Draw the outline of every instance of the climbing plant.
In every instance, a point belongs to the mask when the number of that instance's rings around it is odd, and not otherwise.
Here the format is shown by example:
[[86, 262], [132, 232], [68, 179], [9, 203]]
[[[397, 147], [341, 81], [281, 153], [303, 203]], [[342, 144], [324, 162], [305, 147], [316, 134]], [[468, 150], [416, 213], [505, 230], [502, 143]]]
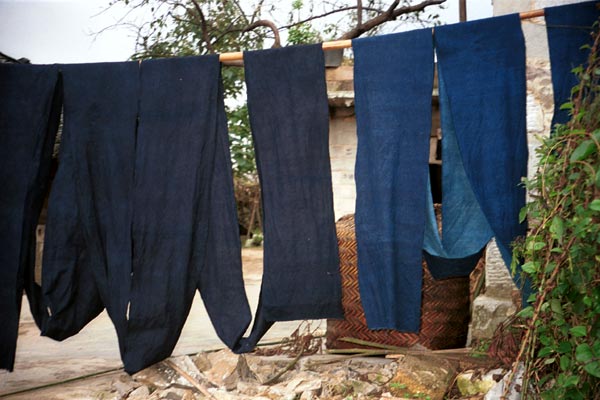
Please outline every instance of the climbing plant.
[[600, 390], [600, 109], [600, 67], [599, 48], [600, 36], [595, 25], [593, 46], [587, 46], [590, 52], [588, 63], [572, 70], [579, 78], [579, 84], [573, 88], [571, 100], [561, 107], [570, 110], [571, 121], [563, 125], [556, 125], [553, 133], [537, 150], [540, 160], [538, 172], [526, 185], [533, 198], [521, 214], [529, 220], [530, 232], [526, 240], [515, 247], [515, 258], [521, 260], [523, 271], [538, 291], [530, 297], [530, 305], [519, 313], [525, 320], [524, 337], [517, 361], [523, 362], [525, 369], [523, 385], [524, 396], [545, 399], [596, 399]]

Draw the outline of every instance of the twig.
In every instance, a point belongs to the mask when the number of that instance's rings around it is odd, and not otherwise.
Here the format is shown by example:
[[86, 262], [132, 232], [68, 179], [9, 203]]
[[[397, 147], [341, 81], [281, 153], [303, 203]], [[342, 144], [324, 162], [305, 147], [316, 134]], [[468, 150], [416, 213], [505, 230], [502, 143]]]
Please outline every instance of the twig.
[[306, 344], [303, 344], [303, 345], [300, 350], [296, 356], [286, 367], [263, 383], [263, 385], [270, 385], [276, 382], [282, 376], [287, 372], [291, 370], [296, 364], [303, 354], [304, 350], [305, 350]]
[[338, 340], [359, 345], [372, 347], [374, 348], [390, 350], [397, 351], [401, 351], [407, 349], [405, 348], [382, 344], [358, 339], [349, 337], [343, 337], [338, 339]]
[[342, 35], [338, 40], [352, 39], [357, 37], [379, 25], [380, 25], [386, 22], [395, 20], [398, 16], [409, 13], [423, 11], [427, 6], [443, 4], [447, 0], [426, 0], [418, 4], [397, 8], [400, 0], [395, 0], [384, 13], [380, 14]]
[[189, 382], [205, 396], [211, 399], [216, 399], [208, 390], [195, 379], [185, 371], [170, 360], [166, 360], [162, 362], [175, 371], [179, 374]]
[[[314, 16], [309, 17], [299, 21], [280, 27], [280, 30], [288, 29], [305, 23], [314, 20], [322, 18], [338, 13], [348, 11], [356, 10], [359, 7], [355, 6], [347, 6], [349, 7], [344, 7], [333, 10]], [[362, 7], [363, 10], [376, 12], [381, 14], [385, 11], [370, 7]]]

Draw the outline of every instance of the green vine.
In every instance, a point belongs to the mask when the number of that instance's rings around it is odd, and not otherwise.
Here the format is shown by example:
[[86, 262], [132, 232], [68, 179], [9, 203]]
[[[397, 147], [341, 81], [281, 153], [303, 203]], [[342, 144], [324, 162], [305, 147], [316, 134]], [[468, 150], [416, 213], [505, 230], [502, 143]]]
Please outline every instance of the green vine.
[[534, 199], [523, 209], [522, 218], [528, 217], [530, 225], [529, 236], [515, 247], [515, 258], [523, 261], [522, 269], [537, 290], [529, 299], [531, 305], [523, 309], [518, 315], [526, 320], [522, 344], [515, 365], [523, 361], [525, 368], [522, 389], [525, 398], [560, 399], [587, 399], [598, 398], [600, 391], [600, 136], [600, 62], [598, 55], [600, 36], [596, 25], [593, 45], [586, 47], [591, 51], [587, 66], [573, 69], [579, 78], [579, 84], [572, 89], [572, 100], [560, 107], [571, 111], [570, 123], [556, 126], [552, 136], [545, 140], [537, 151], [540, 161], [538, 173], [526, 184]]

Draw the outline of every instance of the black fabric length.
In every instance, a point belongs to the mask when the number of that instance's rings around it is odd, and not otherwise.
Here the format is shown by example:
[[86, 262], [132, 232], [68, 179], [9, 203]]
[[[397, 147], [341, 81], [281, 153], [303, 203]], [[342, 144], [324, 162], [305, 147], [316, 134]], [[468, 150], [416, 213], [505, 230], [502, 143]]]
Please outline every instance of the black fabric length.
[[264, 215], [264, 269], [259, 304], [251, 334], [233, 350], [239, 352], [250, 351], [275, 321], [342, 317], [338, 248], [334, 220], [328, 140], [329, 120], [322, 46], [314, 45], [244, 53], [244, 59], [250, 119], [260, 180]]
[[170, 355], [178, 339], [198, 287], [219, 337], [230, 347], [243, 335], [251, 319], [242, 279], [240, 249], [218, 58], [211, 56], [148, 61], [141, 63], [120, 63], [65, 66], [65, 133], [61, 164], [49, 206], [47, 249], [44, 259], [44, 281], [51, 312], [44, 334], [61, 339], [77, 332], [105, 306], [116, 328], [122, 358], [127, 372], [133, 373]]
[[40, 66], [0, 64], [0, 322], [0, 368], [13, 371], [21, 305], [24, 288], [27, 293], [32, 313], [38, 325], [42, 323], [44, 315], [40, 288], [35, 282], [34, 277], [36, 236], [35, 231], [49, 179], [52, 151], [60, 116], [61, 96], [58, 72], [56, 66]]

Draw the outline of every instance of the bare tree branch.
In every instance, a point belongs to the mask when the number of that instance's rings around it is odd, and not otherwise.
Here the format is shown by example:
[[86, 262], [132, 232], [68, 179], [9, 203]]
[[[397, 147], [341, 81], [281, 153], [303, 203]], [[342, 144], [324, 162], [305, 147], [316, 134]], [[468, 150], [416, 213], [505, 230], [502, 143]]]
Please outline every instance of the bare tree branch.
[[362, 0], [357, 0], [357, 27], [362, 25], [362, 15], [363, 9], [362, 4]]
[[[250, 22], [247, 17], [245, 12], [241, 6], [241, 5], [238, 0], [230, 0], [233, 2], [240, 12], [240, 15], [245, 19], [245, 23], [247, 24], [251, 23]], [[262, 5], [262, 0], [261, 3]]]
[[202, 36], [204, 43], [205, 41], [206, 46], [210, 53], [215, 53], [215, 51], [210, 41], [207, 24], [204, 15], [200, 6], [196, 0], [191, 0], [195, 7], [200, 19], [201, 23]]
[[339, 38], [339, 40], [352, 39], [357, 37], [379, 25], [380, 25], [386, 22], [395, 20], [398, 16], [409, 13], [423, 11], [427, 6], [443, 4], [447, 0], [426, 0], [418, 4], [397, 8], [400, 0], [395, 0], [390, 6], [386, 12], [378, 15], [375, 17], [367, 21], [363, 24], [347, 32]]
[[272, 21], [266, 20], [259, 20], [244, 28], [243, 32], [247, 32], [255, 29], [258, 27], [262, 26], [270, 28], [273, 32], [274, 36], [274, 43], [272, 48], [277, 48], [281, 47], [279, 31], [276, 25]]
[[[281, 30], [288, 29], [295, 26], [303, 24], [310, 21], [326, 17], [330, 15], [342, 12], [354, 10], [358, 8], [357, 6], [348, 6], [350, 7], [345, 7], [337, 9], [314, 16], [309, 17], [303, 20], [298, 21], [288, 25], [285, 25], [279, 28]], [[378, 9], [367, 7], [363, 7], [363, 10], [374, 11], [374, 12], [383, 13], [383, 11]]]
[[251, 22], [246, 20], [246, 24], [255, 22], [259, 15], [262, 9], [264, 2], [264, 0], [260, 0], [256, 6], [251, 18]]

